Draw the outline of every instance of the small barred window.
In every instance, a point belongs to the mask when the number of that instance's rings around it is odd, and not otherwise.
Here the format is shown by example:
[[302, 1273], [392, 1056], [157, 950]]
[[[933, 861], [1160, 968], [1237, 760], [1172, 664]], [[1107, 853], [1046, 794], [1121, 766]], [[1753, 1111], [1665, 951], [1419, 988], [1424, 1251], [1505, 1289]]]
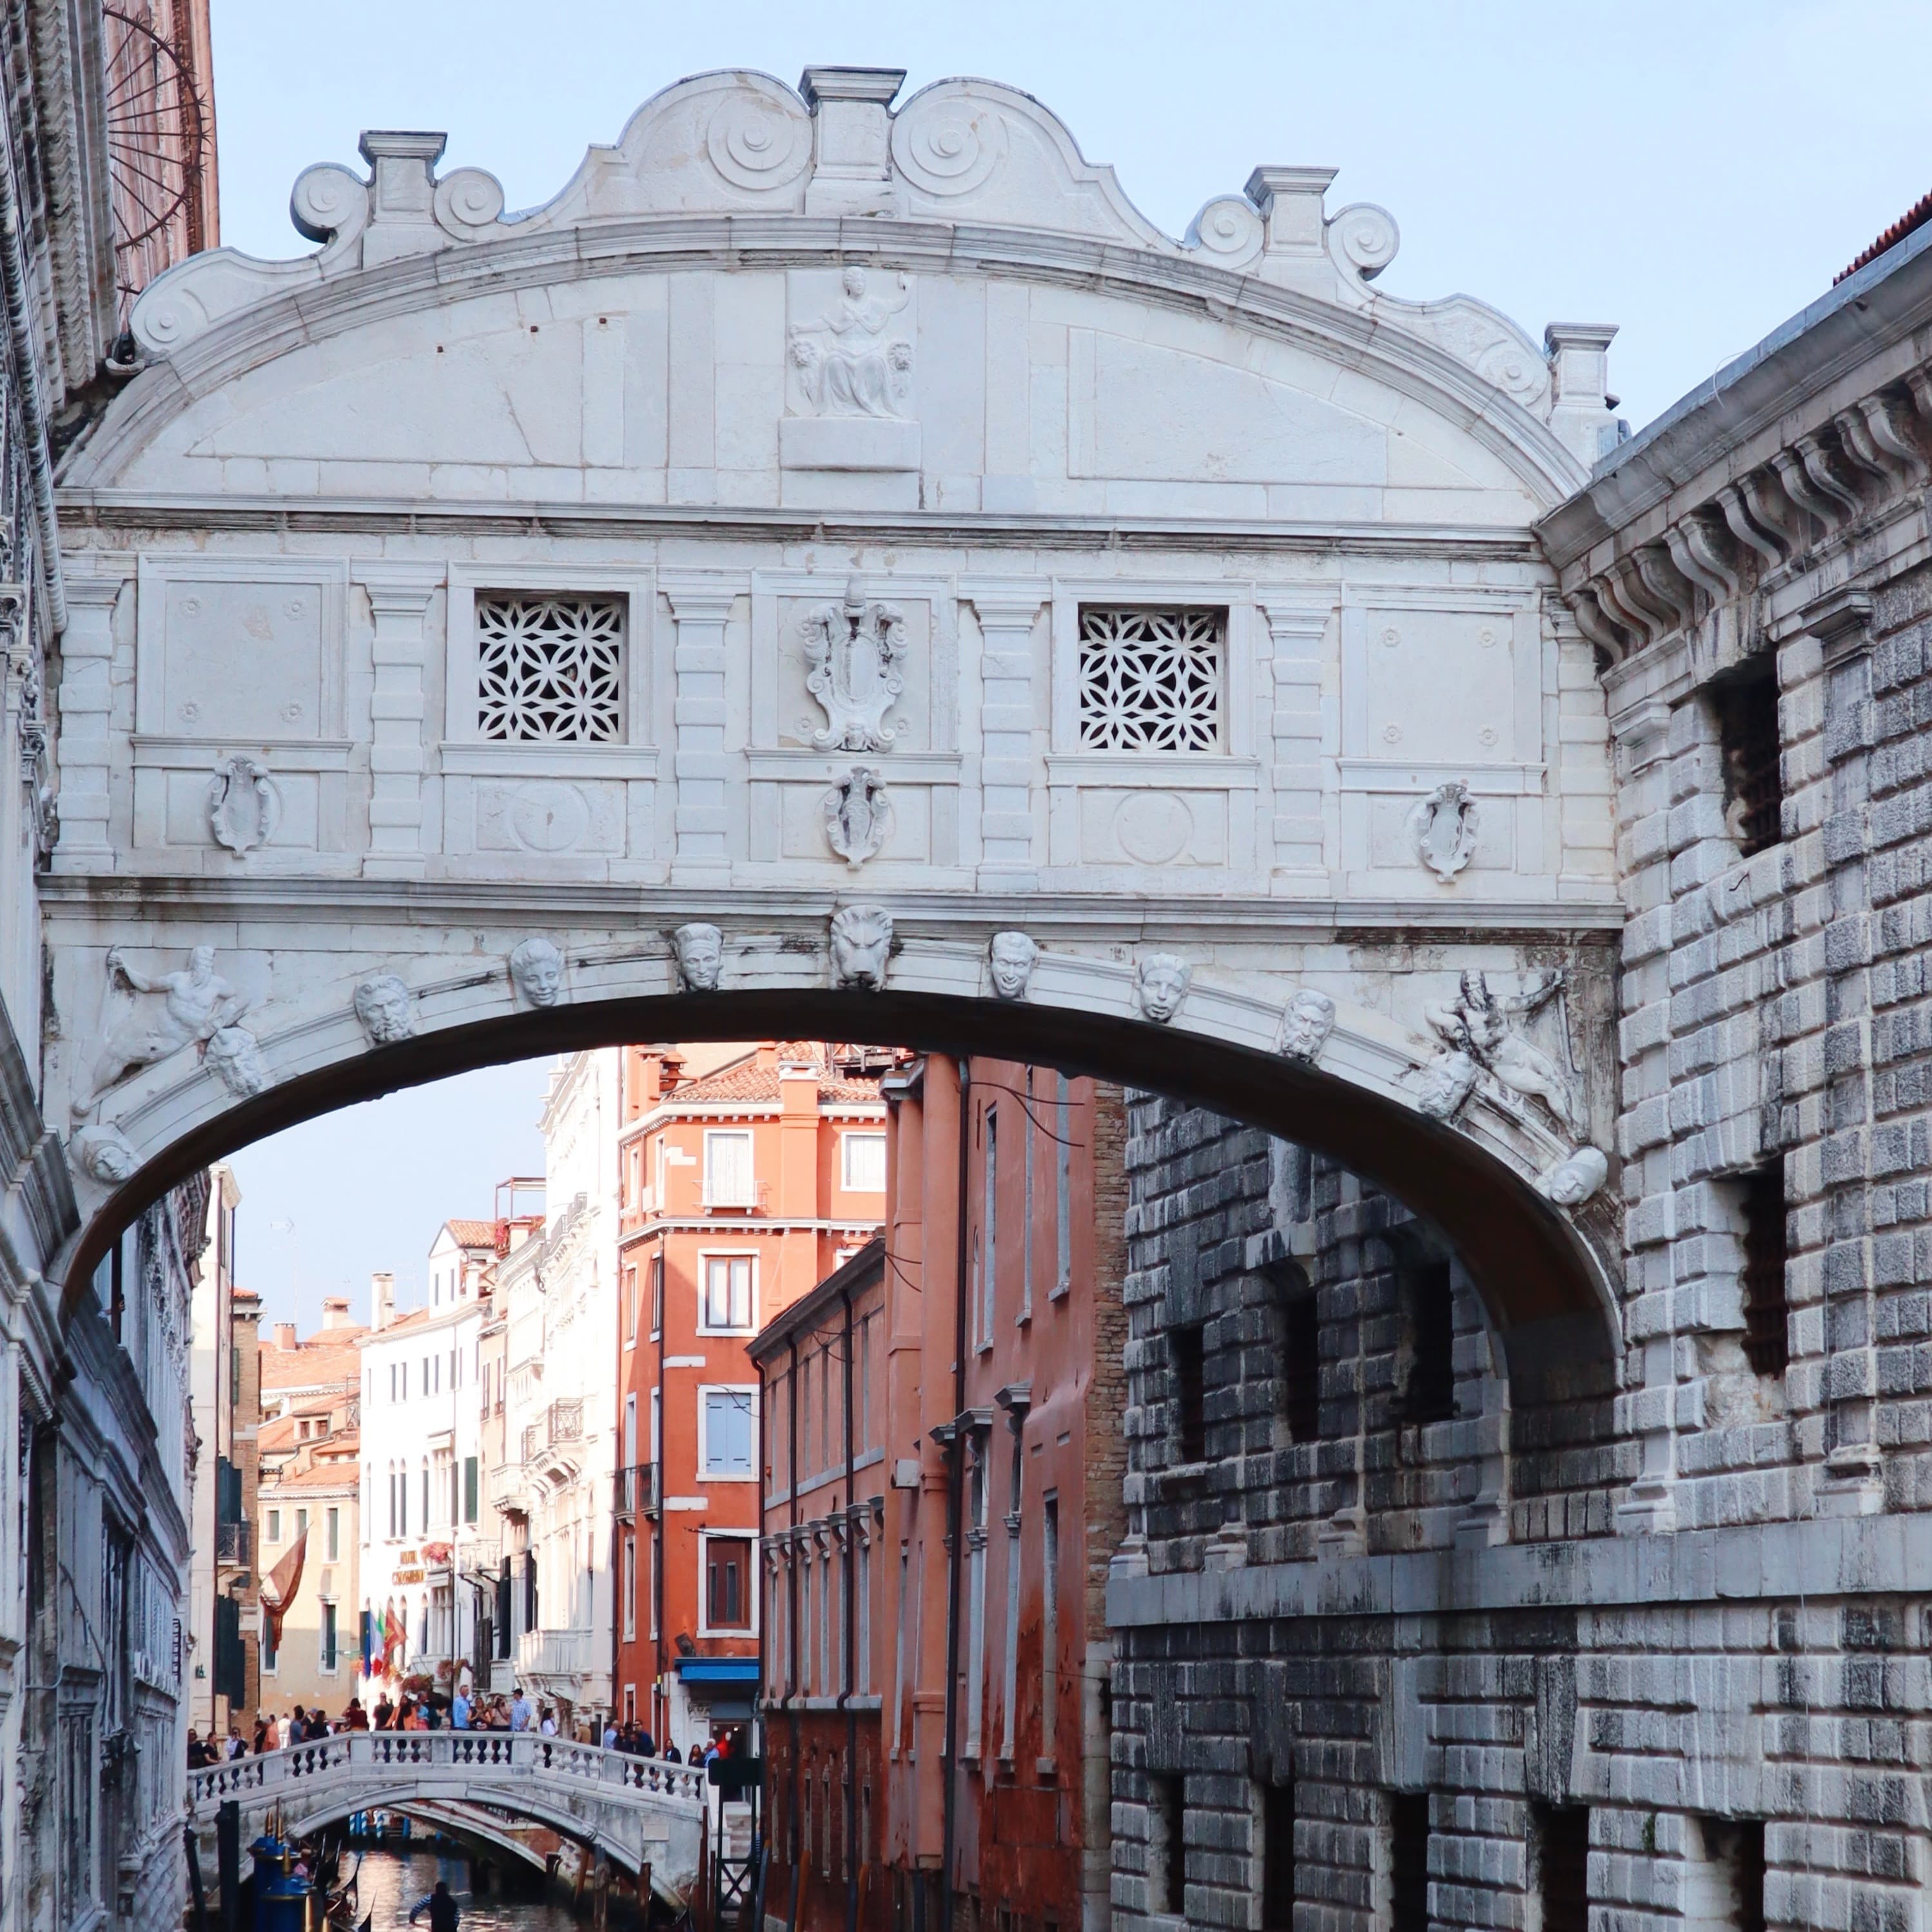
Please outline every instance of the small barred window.
[[610, 742], [623, 737], [623, 616], [621, 601], [615, 598], [566, 596], [478, 595], [476, 601], [479, 726], [483, 738], [502, 742]]
[[1219, 610], [1083, 608], [1080, 614], [1078, 655], [1079, 742], [1084, 751], [1210, 752], [1220, 748], [1226, 613]]

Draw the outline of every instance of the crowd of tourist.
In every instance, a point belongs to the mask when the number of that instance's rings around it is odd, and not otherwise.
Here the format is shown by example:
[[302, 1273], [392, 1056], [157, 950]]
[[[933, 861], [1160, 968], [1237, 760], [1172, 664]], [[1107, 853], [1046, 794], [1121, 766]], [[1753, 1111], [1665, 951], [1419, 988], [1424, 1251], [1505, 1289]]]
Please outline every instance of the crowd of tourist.
[[[475, 1696], [460, 1687], [452, 1695], [402, 1692], [393, 1702], [386, 1690], [370, 1710], [354, 1697], [334, 1720], [320, 1707], [295, 1706], [286, 1716], [258, 1712], [251, 1736], [231, 1720], [225, 1738], [189, 1730], [186, 1750], [190, 1771], [355, 1731], [434, 1731], [445, 1729], [560, 1736], [559, 1723], [551, 1706], [532, 1701], [520, 1686], [508, 1700], [499, 1694]], [[589, 1720], [576, 1725], [574, 1740], [641, 1757], [657, 1758], [661, 1754], [649, 1730], [629, 1718], [620, 1721], [613, 1715], [598, 1729]], [[723, 1733], [692, 1750], [690, 1762], [704, 1765], [731, 1750], [730, 1736]], [[683, 1763], [685, 1756], [674, 1742], [661, 1753], [664, 1761]]]

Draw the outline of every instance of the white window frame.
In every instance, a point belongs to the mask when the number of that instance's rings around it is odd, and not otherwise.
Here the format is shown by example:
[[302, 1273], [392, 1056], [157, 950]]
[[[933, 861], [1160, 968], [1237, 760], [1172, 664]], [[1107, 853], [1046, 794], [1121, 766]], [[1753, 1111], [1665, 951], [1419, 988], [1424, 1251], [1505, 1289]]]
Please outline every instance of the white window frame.
[[268, 1544], [279, 1544], [282, 1540], [281, 1509], [278, 1507], [266, 1509], [263, 1540]]
[[[697, 1388], [698, 1454], [695, 1480], [700, 1484], [755, 1483], [759, 1478], [757, 1468], [759, 1418], [758, 1384], [700, 1384]], [[714, 1394], [740, 1394], [748, 1396], [751, 1404], [752, 1439], [751, 1468], [742, 1474], [712, 1472], [710, 1467], [709, 1421], [709, 1398]]]
[[[760, 1581], [762, 1574], [760, 1536], [753, 1530], [720, 1528], [714, 1530], [700, 1529], [698, 1571], [698, 1636], [703, 1637], [757, 1637], [761, 1628]], [[739, 1542], [748, 1546], [748, 1568], [745, 1586], [747, 1620], [742, 1625], [714, 1628], [708, 1621], [709, 1542], [715, 1540]]]
[[[847, 1192], [884, 1193], [886, 1186], [886, 1135], [883, 1128], [850, 1129], [841, 1133], [841, 1186]], [[860, 1142], [877, 1147], [879, 1178], [877, 1186], [861, 1186], [852, 1178], [854, 1145]]]
[[[736, 1249], [700, 1249], [698, 1257], [698, 1334], [701, 1336], [748, 1335], [757, 1332], [760, 1306], [759, 1255], [755, 1250]], [[710, 1269], [713, 1261], [728, 1262], [742, 1261], [749, 1262], [748, 1313], [744, 1324], [714, 1325], [710, 1322]]]
[[[701, 1175], [703, 1204], [706, 1208], [752, 1208], [757, 1205], [758, 1186], [755, 1136], [750, 1126], [740, 1127], [707, 1128], [704, 1131]], [[728, 1139], [743, 1141], [746, 1148], [746, 1186], [742, 1198], [724, 1198], [714, 1190], [712, 1159], [713, 1145]]]
[[[317, 1676], [332, 1678], [340, 1676], [346, 1651], [339, 1603], [334, 1598], [320, 1598], [317, 1608]], [[326, 1662], [322, 1642], [326, 1628], [326, 1610], [336, 1611], [336, 1646], [334, 1664]]]

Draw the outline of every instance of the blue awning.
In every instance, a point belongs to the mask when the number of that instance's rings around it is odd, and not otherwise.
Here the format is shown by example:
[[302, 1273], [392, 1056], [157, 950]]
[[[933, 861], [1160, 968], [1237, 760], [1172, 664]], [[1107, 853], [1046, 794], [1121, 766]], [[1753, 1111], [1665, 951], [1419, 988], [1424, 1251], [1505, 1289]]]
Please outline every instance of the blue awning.
[[686, 1682], [754, 1685], [759, 1680], [759, 1664], [756, 1658], [682, 1657], [673, 1660], [676, 1674]]

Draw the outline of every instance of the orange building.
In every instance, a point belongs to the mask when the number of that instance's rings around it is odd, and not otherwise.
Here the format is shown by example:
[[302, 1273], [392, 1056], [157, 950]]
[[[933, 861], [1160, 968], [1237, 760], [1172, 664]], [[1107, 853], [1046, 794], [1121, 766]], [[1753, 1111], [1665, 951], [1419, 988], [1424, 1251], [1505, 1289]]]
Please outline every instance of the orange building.
[[614, 1485], [616, 1708], [646, 1724], [657, 1742], [686, 1751], [716, 1728], [749, 1720], [758, 1678], [758, 1382], [747, 1348], [759, 1326], [806, 1293], [878, 1231], [885, 1199], [885, 1111], [878, 1082], [892, 1054], [818, 1042], [764, 1042], [722, 1046], [632, 1048], [625, 1053], [619, 1160], [619, 1467]]
[[1110, 1649], [1103, 1604], [1108, 1564], [1124, 1532], [1125, 1112], [1120, 1090], [1043, 1069], [974, 1058], [963, 1095], [956, 1062], [934, 1055], [887, 1078], [889, 1196], [884, 1250], [857, 1258], [754, 1344], [767, 1390], [765, 1725], [768, 1912], [800, 1932], [967, 1928], [1066, 1932], [1109, 1924]]

